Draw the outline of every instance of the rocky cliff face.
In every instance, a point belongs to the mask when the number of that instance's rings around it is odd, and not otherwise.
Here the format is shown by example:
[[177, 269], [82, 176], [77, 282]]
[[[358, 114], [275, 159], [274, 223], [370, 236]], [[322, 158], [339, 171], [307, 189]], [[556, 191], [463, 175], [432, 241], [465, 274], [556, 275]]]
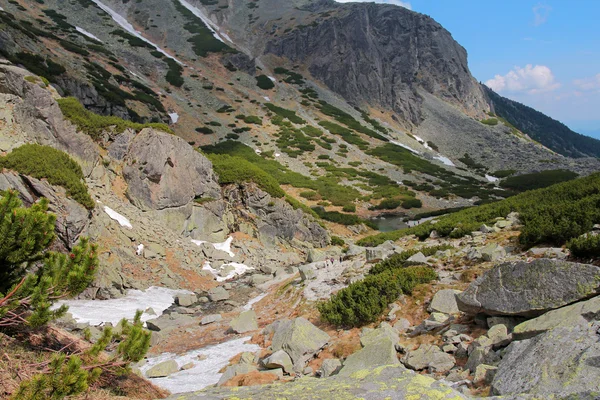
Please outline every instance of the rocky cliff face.
[[489, 108], [479, 85], [470, 74], [467, 63], [467, 53], [442, 26], [429, 17], [397, 6], [376, 4], [350, 4], [331, 8], [320, 23], [297, 27], [288, 33], [268, 41], [264, 52], [288, 58], [292, 63], [304, 65], [313, 76], [350, 102], [359, 105], [379, 105], [393, 109], [402, 118], [418, 126], [422, 117], [420, 109], [421, 101], [416, 89], [420, 87], [442, 99], [460, 106], [466, 112], [474, 115]]

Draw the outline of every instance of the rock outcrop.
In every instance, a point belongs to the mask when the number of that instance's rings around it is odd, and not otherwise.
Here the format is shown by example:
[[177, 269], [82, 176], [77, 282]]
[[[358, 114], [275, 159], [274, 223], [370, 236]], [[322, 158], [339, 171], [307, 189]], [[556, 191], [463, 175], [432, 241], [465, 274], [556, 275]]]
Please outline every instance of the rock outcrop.
[[314, 325], [304, 318], [297, 318], [292, 321], [281, 321], [276, 328], [274, 334], [272, 342], [272, 349], [275, 353], [279, 350], [284, 350], [290, 357], [293, 363], [295, 371], [301, 372], [304, 368], [306, 362], [310, 359], [326, 345], [330, 339], [328, 334], [315, 327]]
[[123, 170], [123, 174], [128, 186], [127, 195], [134, 205], [143, 210], [160, 210], [185, 206], [195, 200], [220, 199], [220, 189], [210, 161], [190, 146], [182, 138], [148, 128], [143, 130], [133, 138], [129, 146]]
[[467, 63], [467, 53], [442, 26], [429, 17], [398, 6], [377, 4], [339, 4], [321, 2], [329, 6], [322, 6], [319, 10], [332, 15], [315, 24], [307, 24], [268, 41], [264, 52], [287, 58], [293, 63], [305, 65], [313, 76], [352, 103], [378, 104], [390, 107], [405, 120], [418, 125], [421, 119], [421, 99], [416, 88], [421, 88], [445, 100], [459, 105], [469, 112], [478, 113], [489, 108], [481, 88], [470, 74]]
[[592, 296], [600, 292], [600, 268], [596, 266], [549, 259], [537, 259], [530, 263], [524, 262], [503, 263], [495, 267], [470, 284], [469, 288], [461, 294], [457, 295], [457, 302], [460, 310], [470, 314], [483, 313], [489, 315], [500, 315], [533, 317], [549, 311]]
[[329, 399], [351, 399], [360, 398], [368, 400], [390, 399], [394, 400], [409, 399], [426, 399], [455, 400], [468, 398], [459, 392], [440, 383], [432, 378], [420, 375], [401, 366], [385, 366], [360, 370], [349, 376], [336, 375], [325, 379], [311, 378], [306, 378], [283, 384], [228, 388], [209, 388], [197, 393], [182, 394], [174, 395], [169, 399], [178, 400], [214, 400], [235, 398], [240, 399], [259, 399], [272, 400], [284, 398], [298, 400]]

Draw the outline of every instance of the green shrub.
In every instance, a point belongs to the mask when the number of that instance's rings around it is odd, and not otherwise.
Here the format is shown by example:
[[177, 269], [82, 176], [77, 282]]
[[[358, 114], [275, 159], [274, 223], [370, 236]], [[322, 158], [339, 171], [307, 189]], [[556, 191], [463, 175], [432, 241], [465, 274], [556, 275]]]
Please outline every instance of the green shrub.
[[581, 258], [592, 257], [596, 258], [600, 256], [600, 235], [587, 234], [573, 239], [572, 239], [567, 243], [567, 247], [570, 251], [573, 256]]
[[495, 118], [488, 118], [490, 119], [486, 119], [479, 121], [483, 124], [490, 126], [495, 126], [498, 124], [498, 120]]
[[262, 125], [262, 118], [261, 118], [257, 116], [244, 116], [243, 121], [248, 124], [251, 124]]
[[184, 78], [182, 77], [183, 67], [173, 59], [168, 58], [164, 60], [168, 64], [169, 69], [165, 77], [166, 81], [172, 85], [176, 87], [181, 87], [184, 83]]
[[344, 205], [342, 210], [345, 212], [347, 212], [351, 213], [356, 212], [356, 205], [354, 204], [347, 204], [345, 205]]
[[268, 76], [264, 75], [260, 75], [256, 77], [257, 85], [260, 88], [264, 90], [269, 90], [274, 88], [275, 86], [273, 82]]
[[422, 207], [422, 203], [421, 200], [414, 198], [409, 198], [411, 199], [407, 199], [402, 202], [402, 207], [405, 209], [420, 208]]
[[345, 245], [345, 241], [341, 238], [337, 236], [331, 236], [331, 245], [338, 246], [343, 246]]
[[334, 123], [327, 121], [322, 121], [318, 124], [324, 127], [331, 133], [342, 137], [343, 140], [350, 144], [355, 145], [361, 149], [366, 149], [369, 144], [351, 130]]
[[510, 177], [501, 181], [500, 186], [504, 188], [521, 192], [522, 191], [537, 189], [547, 187], [554, 184], [571, 180], [576, 178], [579, 175], [569, 170], [548, 170], [536, 173], [526, 174]]
[[171, 129], [166, 124], [160, 123], [154, 123], [142, 124], [124, 120], [118, 117], [112, 116], [102, 116], [85, 109], [81, 103], [76, 98], [69, 97], [56, 100], [65, 118], [74, 124], [81, 131], [89, 135], [95, 140], [99, 140], [103, 132], [113, 128], [115, 132], [120, 133], [129, 128], [138, 131], [148, 127], [170, 133], [172, 133]]
[[508, 170], [499, 170], [492, 173], [493, 176], [499, 178], [505, 178], [510, 176], [516, 173], [517, 171], [518, 170], [510, 169]]
[[260, 168], [248, 161], [242, 158], [223, 154], [208, 154], [207, 156], [213, 164], [213, 168], [215, 172], [219, 177], [219, 184], [228, 184], [233, 183], [240, 184], [246, 182], [254, 182], [262, 189], [273, 197], [282, 198], [285, 194], [275, 179]]
[[0, 167], [13, 170], [25, 175], [38, 179], [47, 179], [50, 184], [60, 186], [66, 189], [67, 195], [84, 206], [89, 209], [94, 209], [95, 203], [91, 198], [83, 181], [84, 177], [80, 166], [70, 157], [65, 153], [61, 151], [47, 146], [43, 146], [36, 144], [26, 144], [15, 149], [4, 157], [0, 157]]
[[389, 210], [398, 208], [402, 203], [402, 201], [398, 199], [384, 199], [376, 206], [372, 207], [372, 209], [377, 210]]
[[[382, 141], [388, 142], [389, 140], [383, 136], [376, 132], [362, 125], [353, 117], [349, 114], [340, 109], [329, 104], [324, 101], [319, 101], [319, 107], [320, 111], [329, 116], [333, 117], [337, 121], [347, 126], [354, 131], [359, 132]], [[377, 121], [371, 120], [375, 122]]]
[[437, 278], [435, 271], [428, 267], [414, 266], [405, 268], [400, 268], [373, 275], [369, 275], [361, 281], [352, 284], [333, 295], [330, 300], [321, 303], [317, 306], [322, 319], [334, 325], [348, 327], [359, 326], [376, 321], [387, 307], [389, 303], [395, 302], [402, 293], [409, 294], [418, 284], [427, 283]]
[[314, 191], [305, 191], [300, 193], [300, 196], [306, 199], [315, 201], [320, 200], [320, 197], [318, 193]]
[[290, 122], [301, 125], [306, 124], [305, 120], [296, 115], [296, 112], [275, 105], [271, 103], [266, 103], [265, 105], [269, 110], [278, 115], [289, 120]]

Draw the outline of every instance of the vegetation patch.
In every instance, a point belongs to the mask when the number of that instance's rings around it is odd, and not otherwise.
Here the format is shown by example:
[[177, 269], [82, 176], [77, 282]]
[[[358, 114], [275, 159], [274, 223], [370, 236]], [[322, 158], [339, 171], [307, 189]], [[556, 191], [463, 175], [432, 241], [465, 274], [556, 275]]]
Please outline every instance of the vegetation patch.
[[112, 116], [102, 116], [85, 109], [81, 103], [76, 98], [70, 97], [56, 100], [64, 116], [75, 125], [81, 131], [89, 135], [95, 140], [99, 140], [103, 132], [112, 130], [117, 133], [121, 133], [126, 129], [131, 129], [139, 131], [145, 128], [152, 128], [166, 132], [173, 133], [166, 124], [160, 123], [152, 123], [142, 124], [124, 120], [118, 117]]
[[383, 136], [376, 132], [366, 127], [361, 124], [353, 117], [349, 114], [338, 108], [333, 106], [325, 101], [319, 101], [319, 110], [326, 115], [333, 117], [337, 121], [345, 125], [349, 128], [357, 132], [359, 132], [382, 141], [388, 142], [389, 140]]
[[507, 189], [514, 190], [519, 192], [547, 187], [557, 183], [568, 181], [576, 178], [579, 175], [569, 170], [548, 170], [540, 172], [509, 177], [501, 181], [500, 186]]
[[479, 229], [482, 224], [492, 225], [497, 217], [505, 217], [511, 212], [518, 212], [522, 226], [519, 241], [525, 248], [540, 244], [561, 246], [571, 239], [577, 238], [590, 231], [595, 224], [600, 223], [600, 174], [596, 173], [590, 176], [554, 185], [546, 188], [528, 191], [498, 202], [465, 209], [439, 218], [435, 224], [428, 221], [418, 226], [402, 230], [384, 233], [364, 238], [356, 243], [362, 246], [376, 246], [388, 240], [396, 240], [403, 236], [414, 235], [424, 240], [435, 230], [440, 236], [456, 238], [461, 237]]
[[84, 206], [89, 209], [93, 209], [95, 204], [88, 192], [84, 181], [84, 177], [80, 166], [67, 154], [51, 147], [34, 144], [26, 144], [15, 149], [4, 157], [0, 157], [0, 167], [16, 171], [21, 174], [30, 176], [37, 179], [46, 179], [50, 184], [60, 186], [66, 189], [67, 195]]
[[401, 294], [410, 294], [417, 285], [427, 283], [437, 278], [437, 274], [432, 268], [421, 266], [412, 266], [404, 268], [397, 268], [377, 274], [371, 274], [361, 281], [352, 284], [333, 295], [330, 300], [321, 303], [317, 306], [322, 319], [334, 325], [345, 327], [359, 326], [374, 322], [378, 319], [389, 304], [395, 302]]
[[260, 75], [256, 77], [257, 85], [260, 88], [264, 90], [270, 90], [274, 88], [275, 86], [273, 82], [268, 76], [264, 75]]
[[254, 182], [262, 189], [273, 197], [282, 198], [285, 194], [276, 180], [259, 167], [243, 158], [239, 157], [231, 156], [224, 154], [208, 154], [207, 156], [213, 164], [214, 171], [219, 177], [219, 184], [232, 184], [230, 183], [240, 184], [246, 182]]
[[173, 0], [173, 4], [177, 10], [187, 21], [183, 27], [194, 36], [187, 40], [192, 44], [192, 47], [195, 54], [201, 57], [205, 57], [210, 53], [235, 53], [237, 51], [215, 37], [212, 31], [206, 26], [202, 20], [197, 17], [177, 0]]
[[296, 115], [296, 112], [277, 106], [271, 103], [266, 103], [265, 105], [269, 110], [278, 115], [289, 120], [290, 122], [301, 125], [306, 124], [305, 120]]

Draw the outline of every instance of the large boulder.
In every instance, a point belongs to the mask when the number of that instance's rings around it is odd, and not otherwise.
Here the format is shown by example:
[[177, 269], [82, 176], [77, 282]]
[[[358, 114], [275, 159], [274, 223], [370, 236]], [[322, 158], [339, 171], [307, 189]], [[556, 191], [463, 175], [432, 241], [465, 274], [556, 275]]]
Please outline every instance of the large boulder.
[[530, 263], [522, 262], [513, 262], [500, 264], [487, 272], [471, 284], [466, 291], [457, 296], [457, 303], [460, 310], [469, 314], [483, 313], [489, 315], [500, 315], [534, 317], [546, 312], [595, 295], [600, 293], [600, 268], [596, 266], [548, 259], [538, 259]]
[[310, 359], [326, 345], [330, 338], [328, 334], [320, 330], [307, 320], [303, 318], [297, 318], [292, 321], [284, 321], [277, 325], [272, 342], [272, 350], [275, 352], [282, 349], [289, 355], [293, 362], [295, 371], [300, 372], [304, 369], [306, 362]]
[[123, 174], [128, 185], [127, 194], [130, 200], [139, 208], [143, 210], [160, 210], [185, 206], [195, 199], [221, 199], [221, 193], [217, 178], [213, 171], [211, 162], [180, 137], [148, 128], [141, 131], [132, 141], [125, 159]]
[[151, 368], [145, 373], [148, 378], [155, 378], [166, 377], [174, 373], [179, 371], [179, 367], [177, 362], [173, 360], [170, 360], [159, 363]]
[[349, 356], [345, 361], [338, 375], [343, 376], [351, 376], [354, 374], [364, 370], [371, 370], [375, 367], [385, 365], [399, 364], [394, 344], [389, 338], [385, 338], [377, 342], [373, 342], [357, 352]]
[[507, 395], [525, 393], [542, 398], [578, 398], [593, 399], [600, 395], [600, 341], [597, 324], [585, 323], [580, 325], [565, 327], [559, 327], [530, 339], [511, 343], [500, 364], [492, 384], [492, 393], [498, 395]]
[[513, 337], [518, 340], [527, 339], [555, 328], [572, 326], [594, 320], [600, 320], [600, 295], [589, 300], [580, 302], [554, 310], [548, 312], [536, 318], [528, 320], [516, 326], [513, 331]]
[[266, 368], [271, 369], [275, 369], [282, 368], [285, 372], [289, 373], [293, 373], [293, 365], [291, 359], [287, 353], [282, 350], [278, 350], [270, 356], [263, 360], [263, 364]]
[[428, 309], [430, 313], [431, 312], [438, 312], [448, 314], [456, 314], [460, 312], [456, 300], [456, 295], [461, 293], [460, 291], [451, 289], [444, 289], [437, 292], [433, 297]]
[[383, 322], [379, 328], [375, 329], [363, 331], [360, 338], [360, 342], [363, 347], [365, 347], [370, 344], [378, 343], [383, 340], [388, 339], [395, 345], [399, 342], [399, 334], [397, 330], [387, 323]]
[[208, 388], [195, 393], [173, 395], [168, 399], [175, 400], [183, 398], [187, 400], [220, 400], [236, 398], [240, 400], [261, 399], [265, 400], [286, 399], [303, 400], [326, 399], [354, 399], [359, 398], [370, 400], [389, 399], [393, 400], [412, 399], [426, 399], [455, 400], [468, 399], [468, 397], [430, 377], [419, 375], [399, 365], [389, 365], [376, 368], [365, 368], [349, 376], [342, 376], [338, 374], [325, 379], [308, 377], [281, 384], [235, 387]]
[[254, 310], [249, 310], [243, 312], [237, 317], [232, 320], [230, 326], [232, 331], [236, 333], [244, 333], [259, 329], [258, 328], [257, 319], [256, 314]]

